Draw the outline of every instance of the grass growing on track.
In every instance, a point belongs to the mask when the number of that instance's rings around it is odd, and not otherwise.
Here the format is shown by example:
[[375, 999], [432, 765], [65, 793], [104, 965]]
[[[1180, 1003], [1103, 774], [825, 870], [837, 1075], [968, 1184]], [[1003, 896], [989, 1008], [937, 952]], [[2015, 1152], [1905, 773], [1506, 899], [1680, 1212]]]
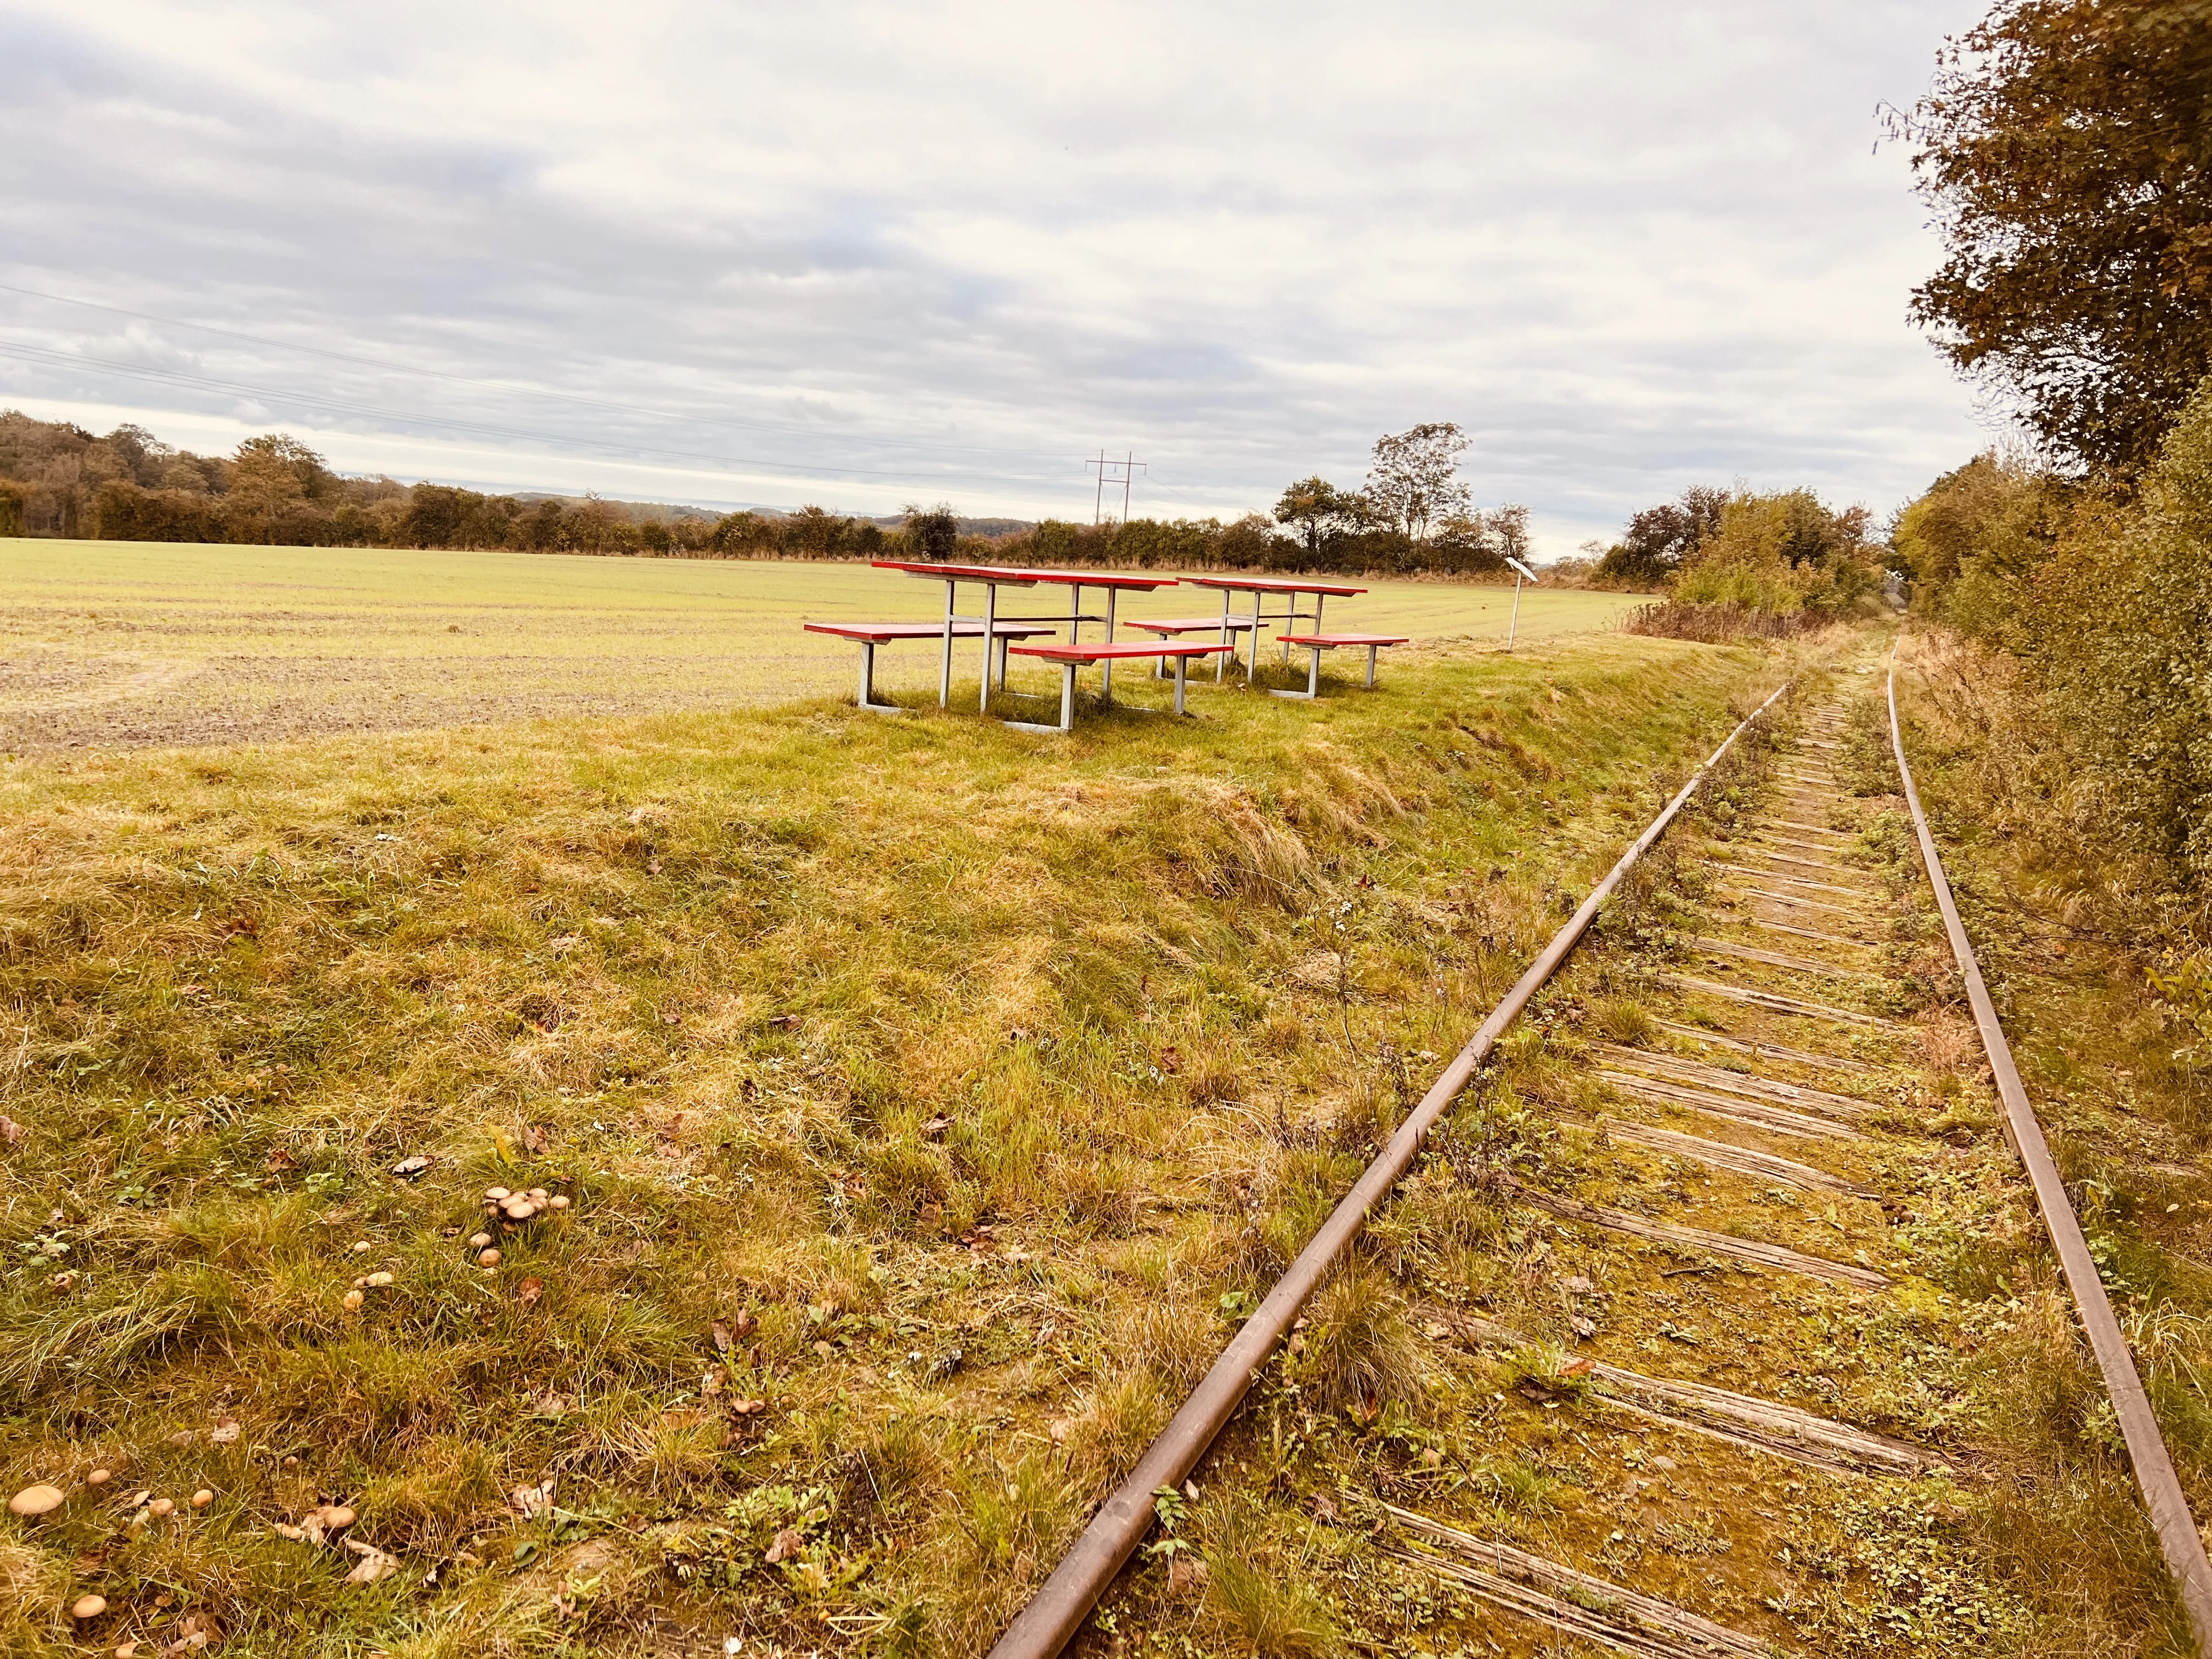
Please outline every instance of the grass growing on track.
[[[2192, 1650], [2016, 1163], [2005, 1146], [1869, 702], [1834, 759], [1856, 792], [1828, 822], [1853, 834], [1832, 855], [1864, 889], [1881, 977], [1817, 988], [1793, 969], [1692, 969], [1784, 993], [1869, 1002], [1912, 1023], [1899, 1035], [1778, 1018], [1664, 988], [1652, 971], [1695, 960], [1689, 938], [1730, 931], [1729, 896], [1708, 863], [1761, 815], [1767, 769], [1750, 744], [1632, 878], [1597, 931], [1500, 1046], [1500, 1065], [1462, 1103], [1311, 1309], [1292, 1357], [1274, 1362], [1199, 1476], [1205, 1498], [1180, 1520], [1180, 1538], [1212, 1577], [1152, 1558], [1116, 1584], [1082, 1653], [1148, 1652], [1186, 1629], [1225, 1631], [1256, 1651], [1555, 1654], [1559, 1638], [1497, 1614], [1415, 1558], [1395, 1553], [1378, 1496], [1671, 1601], [1789, 1651], [1858, 1659], [1995, 1655], [2180, 1658]], [[1669, 1046], [1654, 1017], [1882, 1062], [1819, 1079], [1868, 1103], [1869, 1138], [1848, 1151], [1768, 1139], [1768, 1148], [1865, 1181], [1883, 1201], [1810, 1194], [1634, 1145], [1624, 1131], [1642, 1112], [1595, 1077], [1602, 1041]], [[1659, 1377], [1717, 1385], [1912, 1440], [1951, 1462], [1917, 1479], [1868, 1480], [1747, 1453], [1598, 1404], [1578, 1368], [1592, 1358]], [[1530, 1200], [1530, 1188], [1882, 1270], [1893, 1284], [1868, 1292], [1557, 1222]], [[2135, 1310], [2186, 1479], [2202, 1479], [2193, 1306], [2142, 1299]], [[2090, 1224], [2116, 1262], [2143, 1262], [2153, 1206], [2133, 1198], [2130, 1229], [2107, 1213]], [[1272, 1627], [1273, 1608], [1320, 1604], [1334, 1620], [1291, 1637]], [[1741, 1144], [1762, 1138], [1686, 1116], [1677, 1127]], [[1522, 1335], [1511, 1348], [1484, 1335], [1474, 1314]]]
[[[628, 714], [766, 704], [805, 695], [851, 694], [856, 647], [801, 630], [803, 620], [941, 617], [942, 586], [855, 564], [629, 559], [580, 556], [0, 539], [0, 747], [194, 743], [438, 727], [535, 716]], [[1366, 595], [1328, 606], [1334, 626], [1407, 633], [1424, 641], [1496, 646], [1505, 635], [1510, 588], [1382, 580]], [[1613, 629], [1637, 597], [1533, 588], [1522, 596], [1518, 635], [1522, 642]], [[878, 682], [892, 690], [936, 686], [934, 659], [927, 644], [882, 651]], [[1205, 591], [1176, 588], [1123, 604], [1122, 617], [1214, 615], [1219, 599]], [[1024, 615], [1066, 610], [1064, 589], [1002, 594], [1003, 608]], [[1036, 688], [1048, 677], [1033, 667], [1017, 672]]]
[[[1751, 653], [1613, 638], [1511, 659], [1426, 659], [1317, 706], [1208, 693], [1193, 725], [1124, 714], [1043, 741], [967, 718], [882, 719], [831, 706], [293, 746], [13, 760], [0, 775], [0, 975], [9, 1073], [0, 1155], [0, 1468], [70, 1493], [52, 1519], [0, 1522], [1, 1630], [13, 1651], [72, 1652], [63, 1607], [94, 1590], [111, 1609], [80, 1634], [105, 1646], [211, 1632], [229, 1653], [715, 1653], [726, 1636], [821, 1650], [974, 1651], [1019, 1600], [1400, 1111], [1729, 716], [1729, 699], [1775, 673]], [[1385, 1366], [1403, 1333], [1353, 1285], [1316, 1310]], [[1330, 1640], [1327, 1605], [1252, 1593], [1289, 1645]], [[356, 1509], [354, 1553], [277, 1535], [324, 1501]], [[558, 1193], [570, 1207], [503, 1227], [478, 1202], [489, 1186]], [[143, 1490], [178, 1503], [167, 1516], [124, 1502]]]

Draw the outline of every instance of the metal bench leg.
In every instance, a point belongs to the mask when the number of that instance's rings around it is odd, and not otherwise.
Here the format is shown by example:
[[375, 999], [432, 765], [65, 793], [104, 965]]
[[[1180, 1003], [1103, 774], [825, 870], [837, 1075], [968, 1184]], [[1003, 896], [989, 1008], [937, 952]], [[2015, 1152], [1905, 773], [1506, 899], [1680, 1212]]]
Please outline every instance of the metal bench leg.
[[1368, 648], [1366, 682], [1366, 689], [1375, 690], [1378, 647], [1371, 645]]
[[1262, 635], [1262, 595], [1255, 589], [1254, 595], [1254, 606], [1251, 640], [1248, 653], [1248, 686], [1254, 683], [1256, 674], [1257, 652]]
[[897, 705], [878, 702], [874, 696], [872, 679], [875, 659], [875, 641], [860, 641], [861, 656], [858, 690], [858, 707], [869, 711], [898, 715], [905, 711]]
[[[1224, 646], [1232, 646], [1233, 637], [1230, 626], [1231, 595], [1226, 588], [1222, 592], [1222, 622], [1219, 643]], [[1233, 655], [1233, 651], [1220, 653], [1216, 657], [1216, 681], [1218, 684], [1222, 681], [1225, 670], [1225, 659]]]
[[1186, 714], [1185, 702], [1187, 656], [1179, 653], [1176, 658], [1174, 712], [1179, 716]]
[[1063, 732], [1072, 732], [1076, 684], [1076, 664], [1063, 664], [1063, 680], [1060, 729]]
[[1321, 647], [1310, 647], [1310, 657], [1309, 683], [1307, 695], [1309, 698], [1317, 698], [1319, 666], [1322, 654]]

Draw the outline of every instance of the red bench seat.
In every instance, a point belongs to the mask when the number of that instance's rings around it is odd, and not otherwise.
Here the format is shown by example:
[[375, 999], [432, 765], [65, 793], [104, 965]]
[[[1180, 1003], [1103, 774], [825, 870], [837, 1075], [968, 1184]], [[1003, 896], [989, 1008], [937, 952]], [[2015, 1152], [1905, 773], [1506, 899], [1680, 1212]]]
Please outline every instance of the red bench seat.
[[[879, 645], [905, 641], [945, 640], [948, 625], [942, 622], [807, 622], [803, 624], [805, 630], [858, 642], [861, 650], [857, 703], [860, 708], [875, 712], [894, 714], [905, 712], [896, 705], [876, 702], [872, 684], [875, 648]], [[994, 624], [991, 635], [1002, 653], [1012, 641], [1057, 632], [1057, 626], [1009, 622]], [[954, 638], [977, 639], [985, 632], [981, 623], [955, 622], [950, 627]]]
[[1309, 683], [1305, 691], [1274, 690], [1272, 695], [1309, 701], [1317, 697], [1321, 652], [1339, 647], [1364, 647], [1367, 650], [1366, 689], [1375, 689], [1378, 649], [1409, 641], [1409, 636], [1347, 632], [1342, 633], [1286, 634], [1277, 636], [1281, 644], [1306, 647], [1310, 653]]
[[1060, 720], [1056, 726], [1019, 721], [1006, 722], [1022, 730], [1065, 732], [1072, 729], [1076, 672], [1079, 666], [1139, 658], [1173, 657], [1176, 660], [1174, 712], [1179, 715], [1185, 713], [1186, 667], [1189, 659], [1227, 652], [1233, 647], [1216, 641], [1188, 642], [1179, 641], [1104, 642], [1060, 642], [1046, 645], [1009, 646], [1009, 653], [1059, 663], [1063, 671]]

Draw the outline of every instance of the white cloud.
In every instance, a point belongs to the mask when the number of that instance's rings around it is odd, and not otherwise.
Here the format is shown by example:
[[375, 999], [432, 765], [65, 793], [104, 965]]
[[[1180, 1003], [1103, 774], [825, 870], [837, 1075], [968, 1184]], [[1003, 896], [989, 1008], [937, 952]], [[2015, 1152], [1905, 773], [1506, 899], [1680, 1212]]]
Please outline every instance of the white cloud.
[[[1151, 510], [1231, 512], [1265, 505], [1292, 475], [1357, 479], [1375, 434], [1431, 417], [1468, 425], [1479, 495], [1528, 501], [1551, 545], [1566, 547], [1690, 482], [1742, 477], [1889, 506], [1981, 441], [1969, 398], [1903, 319], [1907, 289], [1935, 258], [1896, 152], [1871, 153], [1876, 103], [1917, 94], [1941, 36], [1972, 21], [1974, 4], [1616, 3], [1168, 7], [549, 5], [289, 7], [17, 1], [0, 34], [17, 87], [0, 118], [0, 282], [356, 356], [352, 364], [0, 293], [0, 352], [29, 344], [64, 357], [0, 357], [0, 402], [116, 405], [167, 435], [253, 398], [271, 422], [312, 431], [336, 464], [517, 487], [826, 503], [871, 511], [945, 495], [971, 512], [1082, 514], [1085, 454], [1133, 447], [1147, 459]], [[668, 412], [675, 420], [393, 371], [398, 363]], [[70, 364], [70, 354], [222, 384], [197, 386]]]

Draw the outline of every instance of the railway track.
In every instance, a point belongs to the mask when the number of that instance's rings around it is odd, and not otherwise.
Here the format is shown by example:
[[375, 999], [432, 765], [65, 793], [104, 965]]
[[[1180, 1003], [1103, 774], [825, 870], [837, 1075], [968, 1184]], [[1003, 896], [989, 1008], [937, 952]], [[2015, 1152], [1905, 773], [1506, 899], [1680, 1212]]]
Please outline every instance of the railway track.
[[[1891, 1224], [1913, 1201], [1902, 1174], [1928, 1143], [1910, 1115], [1922, 1027], [1898, 1017], [1885, 956], [1901, 902], [1854, 853], [1870, 812], [1838, 774], [1856, 676], [1807, 714], [1749, 817], [1679, 854], [1704, 867], [1706, 919], [1672, 963], [1640, 981], [1641, 1018], [1604, 1036], [1551, 1024], [1588, 1083], [1561, 1111], [1589, 1149], [1563, 1176], [1493, 1182], [1515, 1215], [1544, 1229], [1577, 1340], [1548, 1346], [1459, 1307], [1425, 1309], [1425, 1332], [1462, 1352], [1515, 1355], [1535, 1437], [1558, 1438], [1565, 1406], [1630, 1473], [1558, 1530], [1579, 1564], [1530, 1552], [1528, 1544], [1374, 1493], [1366, 1516], [1382, 1556], [1483, 1608], [1498, 1636], [1512, 1627], [1651, 1659], [1745, 1659], [1795, 1652], [1787, 1620], [1758, 1613], [1749, 1571], [1724, 1575], [1635, 1548], [1628, 1529], [1691, 1512], [1701, 1487], [1737, 1492], [1745, 1565], [1790, 1559], [1790, 1507], [1900, 1483], [1960, 1478], [1972, 1453], [1850, 1422], [1849, 1397], [1826, 1372], [1856, 1364], [1849, 1338], [1893, 1315], [1911, 1273]], [[1147, 1528], [1153, 1494], [1188, 1477], [1328, 1266], [1411, 1164], [1423, 1139], [1571, 950], [1599, 904], [1671, 823], [1698, 781], [1694, 777], [1493, 1012], [994, 1650], [993, 1659], [1050, 1659], [1065, 1646]], [[2152, 1521], [2201, 1653], [2212, 1657], [2212, 1574], [2133, 1366], [1989, 1005], [1906, 770], [1904, 784], [1925, 862], [1991, 1063], [2006, 1135], [2029, 1177], [2105, 1379]], [[1706, 763], [1717, 764], [1758, 714]], [[1891, 1358], [1867, 1344], [1865, 1364]]]

